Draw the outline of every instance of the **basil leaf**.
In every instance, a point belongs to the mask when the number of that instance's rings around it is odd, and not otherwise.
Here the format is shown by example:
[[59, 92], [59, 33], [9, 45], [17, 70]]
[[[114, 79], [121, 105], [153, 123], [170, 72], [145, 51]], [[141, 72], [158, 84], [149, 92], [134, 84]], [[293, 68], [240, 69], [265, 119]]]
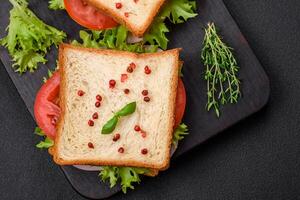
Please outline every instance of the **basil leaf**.
[[136, 102], [131, 102], [133, 103], [130, 103], [125, 106], [119, 111], [114, 115], [116, 116], [126, 116], [131, 114], [135, 112], [136, 106]]
[[103, 127], [101, 133], [104, 134], [108, 134], [114, 131], [114, 130], [116, 126], [118, 121], [118, 117], [116, 116], [112, 117]]
[[130, 103], [125, 106], [112, 117], [103, 127], [101, 133], [104, 134], [109, 134], [113, 132], [118, 122], [119, 117], [124, 116], [126, 116], [132, 114], [134, 111], [135, 113], [136, 106], [136, 102], [131, 102], [133, 103]]

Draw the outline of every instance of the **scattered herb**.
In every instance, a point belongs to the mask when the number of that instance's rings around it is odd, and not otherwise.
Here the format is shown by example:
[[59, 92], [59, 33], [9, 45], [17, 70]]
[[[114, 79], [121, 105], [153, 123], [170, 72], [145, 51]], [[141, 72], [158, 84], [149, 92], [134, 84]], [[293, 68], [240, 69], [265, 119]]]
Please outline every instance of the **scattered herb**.
[[204, 77], [207, 82], [207, 103], [206, 107], [208, 111], [214, 109], [217, 116], [220, 117], [220, 106], [229, 103], [236, 103], [241, 95], [240, 88], [240, 82], [237, 76], [239, 69], [237, 62], [232, 52], [232, 48], [227, 46], [222, 40], [217, 31], [214, 23], [209, 23], [207, 28], [205, 30], [205, 35], [203, 44], [203, 48], [201, 58], [206, 68]]
[[187, 125], [186, 125], [183, 123], [179, 125], [178, 126], [175, 130], [173, 135], [172, 144], [175, 146], [177, 146], [179, 141], [184, 139], [184, 137], [190, 133], [186, 132], [188, 131]]
[[37, 63], [46, 63], [45, 55], [51, 46], [53, 45], [57, 46], [60, 42], [61, 43], [66, 36], [64, 32], [60, 31], [53, 27], [46, 24], [42, 21], [28, 8], [28, 4], [26, 0], [9, 0], [13, 7], [10, 12], [10, 22], [7, 28], [8, 31], [8, 35], [0, 40], [0, 45], [5, 46], [8, 50], [9, 54], [11, 55], [14, 62], [13, 66], [16, 72], [21, 74], [28, 71], [32, 72], [37, 69]]
[[102, 127], [102, 129], [101, 133], [104, 134], [109, 134], [113, 132], [117, 124], [120, 117], [126, 116], [131, 114], [135, 112], [136, 108], [136, 102], [132, 102], [123, 107], [120, 111], [116, 112], [112, 118]]
[[52, 147], [54, 145], [54, 141], [47, 137], [43, 131], [38, 127], [36, 127], [34, 132], [36, 133], [34, 134], [44, 137], [44, 141], [40, 141], [37, 145], [36, 143], [36, 147], [41, 149], [46, 148]]
[[125, 193], [127, 192], [127, 188], [134, 189], [134, 186], [131, 184], [135, 182], [140, 183], [140, 179], [139, 175], [145, 174], [149, 171], [148, 169], [132, 167], [121, 167], [105, 166], [100, 172], [99, 176], [101, 177], [102, 181], [106, 181], [108, 179], [110, 183], [111, 188], [115, 186], [118, 180], [122, 181], [121, 182], [122, 191]]
[[64, 4], [64, 0], [50, 0], [49, 3], [49, 9], [56, 10], [64, 10], [65, 8]]

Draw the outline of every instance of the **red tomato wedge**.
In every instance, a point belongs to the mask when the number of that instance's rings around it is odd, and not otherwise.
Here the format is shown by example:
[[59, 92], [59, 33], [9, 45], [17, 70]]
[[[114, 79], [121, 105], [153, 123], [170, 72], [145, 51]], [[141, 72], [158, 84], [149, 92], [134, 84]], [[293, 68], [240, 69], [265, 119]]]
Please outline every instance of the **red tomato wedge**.
[[[41, 87], [37, 94], [34, 106], [34, 113], [37, 124], [45, 133], [49, 137], [54, 140], [56, 133], [56, 122], [60, 115], [60, 109], [58, 105], [59, 97], [60, 76], [58, 72], [55, 72], [51, 78]], [[177, 95], [176, 100], [176, 104], [175, 123], [174, 127], [176, 128], [180, 123], [184, 114], [186, 103], [186, 93], [183, 82], [179, 78]]]
[[84, 0], [64, 0], [65, 7], [67, 12], [74, 21], [75, 21], [82, 26], [93, 30], [99, 30], [111, 28], [115, 27], [119, 24], [116, 22], [111, 18], [107, 16], [92, 6], [87, 4]]
[[60, 80], [59, 72], [55, 72], [51, 78], [42, 86], [38, 92], [35, 100], [34, 109], [34, 115], [38, 126], [43, 130], [46, 135], [52, 139], [54, 139], [56, 134], [56, 123], [60, 115], [60, 109], [58, 105]]
[[185, 111], [186, 103], [186, 91], [184, 85], [184, 84], [181, 78], [180, 78], [178, 82], [178, 87], [177, 92], [176, 103], [175, 120], [174, 128], [176, 128], [181, 122]]

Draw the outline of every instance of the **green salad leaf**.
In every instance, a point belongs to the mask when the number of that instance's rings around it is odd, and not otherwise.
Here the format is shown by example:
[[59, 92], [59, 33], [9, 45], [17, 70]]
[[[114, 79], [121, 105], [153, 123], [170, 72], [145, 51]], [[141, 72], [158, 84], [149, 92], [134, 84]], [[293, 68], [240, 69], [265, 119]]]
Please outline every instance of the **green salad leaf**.
[[34, 131], [35, 134], [41, 136], [45, 136], [45, 133], [38, 127], [36, 127]]
[[119, 26], [115, 28], [99, 31], [86, 31], [80, 30], [79, 34], [81, 41], [73, 40], [71, 44], [75, 45], [93, 48], [97, 48], [114, 49], [127, 51], [139, 53], [151, 52], [155, 52], [157, 50], [157, 46], [156, 45], [152, 45], [146, 46], [141, 42], [133, 44], [129, 44], [128, 45], [127, 40], [129, 33], [129, 31], [123, 26]]
[[139, 175], [145, 174], [149, 171], [148, 169], [132, 167], [122, 167], [104, 166], [99, 175], [101, 177], [102, 181], [106, 181], [108, 179], [110, 183], [110, 187], [114, 187], [119, 179], [122, 189], [122, 190], [125, 194], [127, 192], [127, 188], [134, 189], [134, 187], [131, 183], [140, 183], [140, 179]]
[[115, 186], [117, 183], [119, 176], [119, 167], [107, 166], [103, 166], [101, 170], [99, 175], [104, 183], [107, 179], [109, 179], [110, 185], [111, 188]]
[[49, 3], [49, 9], [56, 10], [64, 10], [65, 8], [64, 4], [64, 0], [50, 0]]
[[38, 127], [36, 127], [34, 131], [35, 134], [40, 136], [44, 137], [44, 141], [40, 141], [37, 145], [36, 143], [36, 147], [42, 149], [46, 148], [46, 149], [53, 146], [54, 145], [54, 141], [46, 136], [44, 132]]
[[144, 37], [144, 43], [148, 43], [153, 45], [157, 45], [161, 48], [165, 50], [167, 48], [168, 40], [165, 34], [169, 32], [169, 30], [165, 24], [167, 18], [171, 23], [175, 24], [182, 23], [186, 21], [191, 18], [197, 17], [197, 13], [195, 13], [196, 7], [196, 3], [195, 1], [185, 0], [171, 0], [166, 3], [166, 4], [162, 10], [156, 18], [149, 30], [149, 31]]
[[54, 71], [49, 69], [48, 68], [47, 74], [48, 75], [43, 77], [43, 82], [46, 83], [48, 79], [52, 77], [52, 76], [55, 71], [54, 69]]
[[185, 139], [183, 138], [190, 133], [186, 132], [188, 131], [187, 125], [186, 125], [183, 123], [181, 123], [175, 130], [173, 135], [172, 144], [176, 146], [177, 146], [179, 141]]
[[16, 72], [21, 74], [28, 71], [32, 72], [36, 70], [38, 63], [46, 63], [47, 61], [45, 55], [51, 46], [54, 45], [56, 46], [60, 43], [66, 38], [66, 34], [64, 32], [60, 31], [53, 27], [46, 24], [42, 21], [28, 8], [28, 4], [26, 0], [9, 0], [14, 7], [10, 10], [10, 22], [7, 28], [8, 32], [7, 36], [1, 39], [0, 40], [0, 45], [6, 47], [14, 62], [13, 66]]
[[170, 31], [169, 30], [166, 25], [164, 21], [165, 20], [155, 20], [152, 25], [148, 33], [144, 35], [144, 37], [143, 39], [144, 43], [148, 43], [152, 45], [156, 45], [162, 49], [167, 49], [167, 46], [169, 41], [166, 36], [166, 33]]
[[53, 146], [54, 145], [54, 141], [47, 137], [46, 137], [44, 141], [40, 141], [36, 146], [36, 147], [41, 149], [45, 148], [48, 149], [48, 148]]
[[161, 12], [159, 16], [159, 17], [163, 19], [167, 18], [174, 24], [182, 23], [188, 20], [188, 19], [196, 17], [198, 15], [195, 13], [196, 7], [196, 3], [195, 1], [185, 0], [170, 0]]
[[57, 64], [55, 69], [48, 69], [47, 74], [47, 75], [43, 77], [43, 82], [46, 83], [48, 79], [49, 79], [53, 76], [54, 72], [58, 70], [59, 68], [58, 62], [57, 60]]
[[125, 194], [127, 192], [127, 188], [134, 189], [134, 186], [131, 184], [135, 182], [140, 183], [140, 179], [139, 177], [140, 173], [141, 175], [146, 173], [150, 170], [142, 168], [126, 167], [120, 167], [119, 170], [119, 175], [121, 179], [121, 184], [122, 190]]

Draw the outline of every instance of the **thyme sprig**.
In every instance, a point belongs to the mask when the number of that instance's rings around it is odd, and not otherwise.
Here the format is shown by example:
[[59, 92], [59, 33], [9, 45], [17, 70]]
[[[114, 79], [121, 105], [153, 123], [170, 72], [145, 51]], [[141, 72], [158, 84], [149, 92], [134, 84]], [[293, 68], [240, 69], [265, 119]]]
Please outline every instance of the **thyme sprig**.
[[214, 23], [209, 23], [205, 31], [205, 35], [203, 43], [203, 47], [201, 57], [205, 67], [205, 75], [204, 77], [207, 82], [207, 101], [206, 108], [208, 112], [213, 108], [218, 118], [220, 115], [220, 106], [229, 103], [233, 104], [238, 102], [241, 95], [240, 86], [240, 81], [237, 76], [239, 69], [237, 62], [232, 52], [233, 49], [225, 44], [222, 39], [218, 34], [216, 27]]

